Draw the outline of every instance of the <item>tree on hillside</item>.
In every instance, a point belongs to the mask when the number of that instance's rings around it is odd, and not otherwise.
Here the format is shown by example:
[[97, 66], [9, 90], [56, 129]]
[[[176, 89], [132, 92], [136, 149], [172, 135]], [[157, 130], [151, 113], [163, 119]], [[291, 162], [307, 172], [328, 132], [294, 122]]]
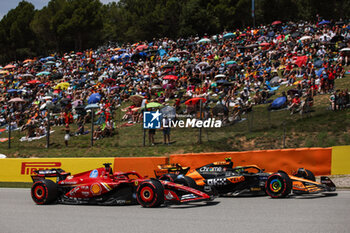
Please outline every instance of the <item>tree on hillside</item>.
[[18, 6], [14, 9], [9, 11], [3, 18], [0, 22], [0, 53], [1, 55], [0, 60], [4, 60], [21, 59], [35, 55], [35, 50], [36, 46], [35, 39], [36, 41], [35, 35], [30, 28], [30, 23], [34, 16], [35, 12], [34, 7], [32, 4], [25, 1], [21, 1]]
[[[0, 62], [2, 62], [55, 52], [63, 52], [95, 48], [103, 43], [110, 41], [125, 42], [132, 42], [148, 40], [155, 38], [168, 37], [174, 39], [187, 36], [219, 33], [226, 29], [231, 30], [254, 25], [251, 13], [252, 0], [121, 0], [104, 5], [98, 0], [50, 0], [47, 6], [40, 10], [35, 10], [33, 5], [25, 1], [20, 2], [16, 8], [8, 12], [0, 22]], [[276, 20], [286, 21], [311, 20], [315, 22], [317, 13], [324, 19], [346, 19], [350, 14], [350, 1], [346, 0], [255, 0], [255, 13], [256, 25], [269, 24]]]

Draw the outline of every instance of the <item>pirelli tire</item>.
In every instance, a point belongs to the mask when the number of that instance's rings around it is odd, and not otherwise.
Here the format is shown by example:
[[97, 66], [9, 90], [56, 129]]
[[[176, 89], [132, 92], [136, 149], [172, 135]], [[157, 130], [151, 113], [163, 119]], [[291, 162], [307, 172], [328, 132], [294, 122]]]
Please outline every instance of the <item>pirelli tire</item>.
[[196, 189], [198, 189], [198, 186], [195, 181], [191, 177], [187, 176], [178, 176], [178, 178], [174, 180], [174, 182], [182, 185], [190, 187]]
[[300, 177], [304, 179], [310, 180], [312, 181], [316, 181], [315, 175], [310, 170], [302, 168], [299, 168], [296, 174], [295, 175], [295, 176]]
[[291, 193], [292, 187], [292, 182], [289, 176], [284, 172], [280, 171], [277, 173], [275, 173], [269, 176], [265, 184], [265, 190], [268, 195], [273, 198], [282, 198], [286, 197]]
[[174, 174], [166, 174], [162, 175], [159, 179], [159, 180], [163, 180], [173, 182], [176, 180], [178, 175]]
[[156, 207], [157, 207], [164, 203], [164, 188], [160, 181], [156, 180], [146, 180], [139, 185], [136, 191], [136, 195], [138, 203], [142, 206], [147, 208]]
[[45, 179], [35, 182], [32, 186], [31, 191], [31, 195], [33, 200], [36, 204], [41, 205], [51, 204], [57, 201], [58, 195], [58, 187], [56, 183], [50, 180]]

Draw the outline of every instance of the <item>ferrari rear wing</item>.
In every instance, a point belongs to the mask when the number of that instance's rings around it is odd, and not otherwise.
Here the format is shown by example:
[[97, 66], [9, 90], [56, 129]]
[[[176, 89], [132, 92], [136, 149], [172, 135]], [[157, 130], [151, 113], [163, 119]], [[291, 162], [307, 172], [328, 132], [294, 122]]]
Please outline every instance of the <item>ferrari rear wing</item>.
[[58, 181], [66, 179], [66, 177], [70, 175], [70, 173], [67, 173], [63, 170], [59, 168], [59, 169], [40, 170], [34, 171], [36, 174], [31, 176], [31, 177], [34, 183], [35, 182], [39, 180], [45, 179], [47, 177], [58, 177]]

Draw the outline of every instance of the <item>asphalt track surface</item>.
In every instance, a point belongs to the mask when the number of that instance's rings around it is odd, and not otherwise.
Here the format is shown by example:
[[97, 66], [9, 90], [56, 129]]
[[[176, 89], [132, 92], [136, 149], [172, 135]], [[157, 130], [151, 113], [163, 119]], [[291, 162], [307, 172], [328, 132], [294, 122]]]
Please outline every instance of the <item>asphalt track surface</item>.
[[154, 208], [143, 208], [139, 205], [129, 206], [89, 206], [55, 205], [41, 206], [35, 205], [31, 198], [29, 189], [10, 189], [0, 188], [0, 233], [32, 233], [51, 232], [60, 233], [64, 232], [85, 233], [110, 233], [115, 232], [128, 233], [189, 232], [247, 232], [252, 233], [257, 232], [280, 233], [284, 232], [299, 233], [304, 232], [308, 233], [317, 232], [333, 233], [350, 232], [350, 191], [338, 191], [338, 195], [324, 197], [320, 195], [313, 196], [293, 197], [285, 199], [272, 199], [268, 197], [262, 197], [218, 198], [210, 205], [201, 203]]

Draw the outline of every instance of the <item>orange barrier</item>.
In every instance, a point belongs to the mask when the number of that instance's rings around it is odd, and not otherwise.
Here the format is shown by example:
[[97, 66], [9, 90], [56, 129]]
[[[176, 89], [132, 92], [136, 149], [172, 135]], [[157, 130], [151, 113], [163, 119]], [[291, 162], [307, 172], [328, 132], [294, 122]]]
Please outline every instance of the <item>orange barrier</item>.
[[113, 163], [113, 170], [125, 172], [130, 171], [136, 171], [143, 176], [154, 177], [154, 171], [159, 164], [174, 163], [179, 163], [184, 166], [188, 166], [195, 168], [217, 161], [222, 161], [227, 157], [231, 157], [235, 166], [255, 164], [267, 171], [273, 172], [279, 170], [283, 170], [290, 173], [298, 168], [303, 167], [313, 171], [315, 175], [327, 175], [331, 174], [331, 165], [333, 174], [348, 174], [349, 170], [347, 165], [349, 162], [348, 156], [349, 147], [334, 147], [333, 164], [332, 163], [332, 148], [306, 148], [296, 149], [274, 150], [251, 151], [243, 152], [225, 152], [170, 155], [170, 162], [168, 157], [138, 157], [100, 158], [52, 158], [30, 159], [0, 159], [0, 182], [31, 182], [30, 176], [36, 170], [40, 169], [61, 168], [74, 174], [96, 168], [107, 162]]
[[170, 163], [178, 163], [184, 166], [189, 166], [193, 169], [216, 161], [222, 161], [227, 157], [231, 157], [234, 164], [234, 166], [239, 166], [255, 164], [267, 171], [273, 172], [279, 170], [283, 170], [288, 173], [291, 173], [301, 167], [309, 169], [316, 175], [330, 175], [331, 173], [332, 148], [301, 148], [297, 149], [266, 150], [257, 151], [235, 152], [218, 152], [208, 153], [186, 154], [175, 154], [170, 156]]
[[119, 157], [114, 159], [114, 166], [113, 171], [120, 171], [125, 172], [130, 171], [134, 171], [138, 172], [141, 176], [155, 177], [154, 172], [154, 171], [157, 167], [157, 165], [162, 164], [164, 164], [168, 162], [168, 158], [166, 157]]

